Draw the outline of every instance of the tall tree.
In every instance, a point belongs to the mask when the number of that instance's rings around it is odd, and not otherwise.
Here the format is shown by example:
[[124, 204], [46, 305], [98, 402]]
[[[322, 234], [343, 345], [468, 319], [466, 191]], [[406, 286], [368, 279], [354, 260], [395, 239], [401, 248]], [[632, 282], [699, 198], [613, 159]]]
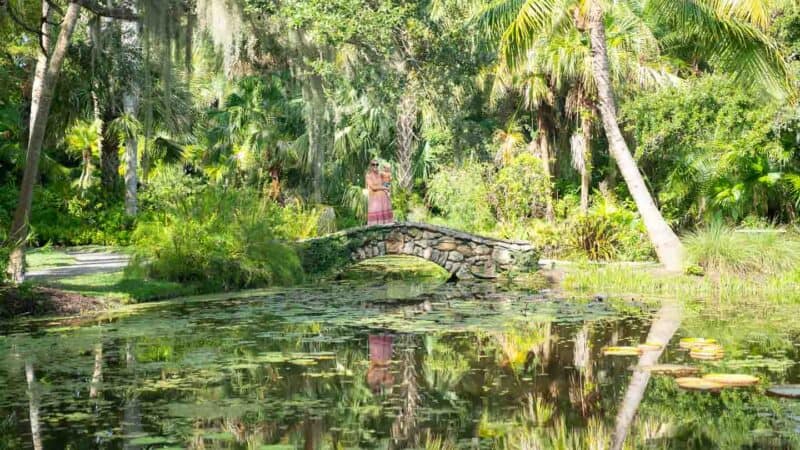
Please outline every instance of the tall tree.
[[[13, 219], [10, 236], [12, 247], [8, 271], [10, 278], [17, 283], [23, 282], [25, 277], [25, 247], [28, 233], [34, 186], [38, 177], [38, 167], [54, 90], [71, 38], [80, 15], [81, 5], [72, 1], [68, 6], [62, 20], [57, 40], [52, 50], [46, 47], [42, 48], [36, 65], [32, 96], [31, 127], [26, 155], [26, 163], [20, 190], [19, 200]], [[43, 17], [47, 17], [49, 13], [48, 1], [43, 0]], [[51, 31], [44, 21], [42, 28], [48, 35]]]
[[28, 235], [30, 214], [32, 204], [34, 187], [38, 176], [39, 163], [51, 106], [57, 81], [82, 9], [86, 8], [96, 14], [126, 20], [133, 20], [136, 16], [125, 7], [117, 7], [103, 6], [89, 0], [73, 0], [68, 3], [60, 22], [56, 42], [52, 44], [51, 35], [55, 30], [50, 25], [54, 16], [52, 2], [48, 0], [42, 0], [42, 12], [41, 43], [32, 87], [30, 129], [26, 155], [26, 160], [19, 198], [12, 222], [9, 238], [12, 247], [8, 269], [8, 274], [12, 281], [18, 283], [23, 282], [25, 277], [25, 248]]
[[[583, 34], [588, 33], [591, 50], [591, 79], [595, 86], [599, 113], [609, 142], [609, 151], [615, 160], [642, 217], [660, 261], [670, 270], [681, 270], [683, 256], [682, 244], [662, 216], [644, 182], [643, 178], [621, 133], [617, 119], [605, 21], [609, 19], [603, 0], [496, 0], [483, 10], [482, 16], [489, 27], [502, 30], [501, 54], [513, 68], [524, 62], [530, 50], [540, 42], [544, 30], [561, 30], [571, 22]], [[776, 91], [786, 90], [786, 65], [776, 44], [762, 31], [764, 16], [761, 12], [761, 2], [738, 2], [733, 8], [726, 2], [711, 0], [652, 0], [645, 3], [645, 15], [639, 14], [642, 10], [640, 2], [632, 1], [613, 2], [609, 10], [626, 8], [626, 21], [655, 29], [660, 27], [675, 31], [672, 39], [691, 41], [698, 52], [707, 55], [709, 63], [723, 70], [732, 70], [740, 79], [750, 82], [758, 82]]]
[[589, 26], [593, 59], [592, 73], [597, 88], [598, 108], [609, 144], [609, 151], [615, 160], [641, 215], [660, 262], [669, 270], [678, 271], [683, 269], [684, 251], [682, 243], [663, 217], [646, 185], [619, 127], [615, 100], [611, 84], [610, 71], [607, 52], [603, 8], [599, 0], [590, 0], [589, 19]]

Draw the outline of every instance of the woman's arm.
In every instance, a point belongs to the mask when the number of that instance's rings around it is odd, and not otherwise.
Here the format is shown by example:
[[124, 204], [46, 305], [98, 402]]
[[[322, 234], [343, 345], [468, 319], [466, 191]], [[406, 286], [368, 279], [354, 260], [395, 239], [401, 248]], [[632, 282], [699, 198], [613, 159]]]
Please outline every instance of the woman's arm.
[[367, 174], [365, 178], [366, 185], [369, 190], [372, 191], [379, 191], [384, 190], [383, 186], [381, 184], [378, 180], [376, 180], [374, 176]]
[[389, 190], [383, 186], [381, 179], [380, 181], [380, 176], [375, 176], [367, 173], [366, 178], [366, 182], [367, 188], [371, 191], [383, 191], [388, 192]]

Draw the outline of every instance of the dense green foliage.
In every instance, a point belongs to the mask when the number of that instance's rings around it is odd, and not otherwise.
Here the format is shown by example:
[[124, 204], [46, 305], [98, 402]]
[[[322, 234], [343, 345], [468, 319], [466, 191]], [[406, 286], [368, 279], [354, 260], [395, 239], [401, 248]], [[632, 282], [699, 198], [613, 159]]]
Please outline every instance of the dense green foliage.
[[797, 138], [800, 127], [800, 114], [796, 107], [764, 102], [758, 92], [724, 77], [707, 76], [686, 81], [684, 85], [659, 92], [640, 96], [624, 106], [630, 130], [638, 143], [637, 156], [668, 217], [684, 226], [710, 220], [726, 220], [732, 223], [738, 223], [749, 216], [760, 217], [780, 223], [794, 220], [799, 197], [796, 183], [800, 169], [800, 143]]
[[244, 287], [260, 287], [278, 283], [285, 284], [299, 281], [304, 277], [299, 261], [291, 248], [279, 241], [295, 239], [298, 224], [317, 223], [309, 217], [300, 215], [288, 215], [274, 202], [262, 199], [254, 192], [247, 190], [229, 190], [208, 188], [194, 195], [183, 198], [153, 214], [153, 219], [140, 221], [134, 235], [134, 241], [150, 276], [173, 281], [196, 283], [208, 290], [228, 290]]
[[[571, 0], [552, 2], [554, 10], [569, 12], [562, 23], [524, 23], [513, 2], [497, 2], [495, 9], [480, 2], [452, 0], [410, 2], [349, 0], [320, 1], [202, 0], [189, 9], [179, 0], [110, 3], [122, 7], [135, 6], [141, 27], [83, 9], [55, 92], [31, 217], [31, 245], [135, 245], [152, 276], [213, 284], [222, 289], [293, 281], [303, 277], [284, 242], [362, 224], [366, 216], [363, 183], [369, 159], [378, 158], [393, 167], [392, 195], [397, 219], [420, 220], [501, 237], [531, 240], [554, 257], [645, 260], [654, 257], [642, 222], [610, 155], [600, 124], [583, 9]], [[685, 235], [719, 220], [730, 226], [796, 223], [800, 194], [800, 118], [791, 86], [798, 72], [797, 50], [800, 46], [800, 10], [791, 2], [778, 2], [765, 14], [697, 10], [697, 16], [685, 16], [669, 2], [653, 1], [639, 9], [636, 2], [617, 2], [606, 11], [610, 68], [628, 140], [657, 203], [671, 225]], [[38, 40], [30, 29], [39, 23], [39, 1], [13, 0], [0, 15], [0, 239], [6, 240], [21, 181]], [[137, 148], [138, 215], [126, 214], [126, 157]], [[726, 39], [737, 29], [739, 38], [726, 52], [711, 45], [713, 32]], [[582, 190], [590, 205], [582, 211], [579, 199]]]

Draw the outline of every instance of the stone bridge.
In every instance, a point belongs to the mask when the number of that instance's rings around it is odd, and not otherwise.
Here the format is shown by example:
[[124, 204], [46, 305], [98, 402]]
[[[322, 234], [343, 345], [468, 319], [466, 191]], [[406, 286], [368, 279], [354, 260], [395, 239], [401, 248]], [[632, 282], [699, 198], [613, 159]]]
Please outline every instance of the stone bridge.
[[367, 226], [345, 230], [325, 236], [297, 242], [297, 249], [306, 272], [312, 274], [331, 273], [341, 270], [354, 263], [382, 255], [408, 255], [422, 258], [437, 264], [447, 270], [453, 279], [466, 279], [479, 278], [490, 279], [516, 272], [530, 271], [538, 267], [539, 252], [529, 243], [521, 241], [510, 241], [479, 236], [429, 224], [401, 222], [392, 224]]

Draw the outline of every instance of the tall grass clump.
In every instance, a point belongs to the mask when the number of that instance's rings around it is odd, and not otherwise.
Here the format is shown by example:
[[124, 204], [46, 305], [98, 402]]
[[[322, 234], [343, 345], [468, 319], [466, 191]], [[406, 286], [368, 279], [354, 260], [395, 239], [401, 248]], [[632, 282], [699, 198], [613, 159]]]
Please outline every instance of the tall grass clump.
[[[291, 237], [286, 234], [295, 229], [287, 221], [282, 208], [270, 200], [262, 197], [255, 191], [208, 188], [178, 200], [139, 224], [134, 233], [139, 265], [153, 278], [180, 282], [196, 283], [205, 291], [261, 287], [277, 284], [289, 284], [298, 282], [304, 277], [300, 262], [292, 248], [283, 242]], [[288, 215], [294, 223], [302, 222], [297, 209], [293, 209]]]
[[800, 265], [800, 237], [793, 233], [775, 229], [760, 230], [763, 232], [752, 232], [745, 230], [739, 232], [729, 227], [719, 224], [715, 224], [707, 228], [694, 232], [684, 239], [689, 262], [701, 266], [707, 273], [743, 275], [773, 275], [792, 271]]

